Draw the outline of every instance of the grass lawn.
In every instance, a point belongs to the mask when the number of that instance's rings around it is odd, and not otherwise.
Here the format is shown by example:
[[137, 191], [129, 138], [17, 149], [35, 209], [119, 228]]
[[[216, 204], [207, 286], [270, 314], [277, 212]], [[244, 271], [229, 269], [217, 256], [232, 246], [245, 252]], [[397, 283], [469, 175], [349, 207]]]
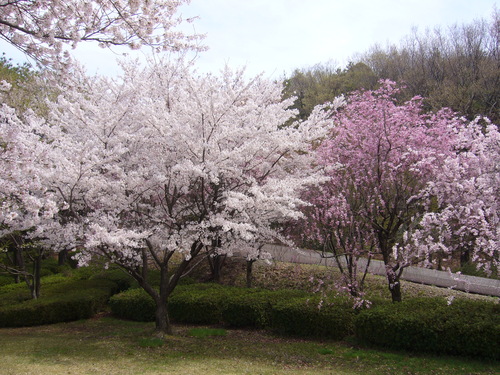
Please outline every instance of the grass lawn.
[[500, 374], [500, 363], [481, 362], [470, 359], [447, 357], [436, 357], [357, 348], [347, 343], [303, 340], [277, 337], [262, 331], [246, 330], [214, 330], [191, 326], [175, 326], [176, 334], [163, 339], [152, 337], [153, 323], [141, 323], [103, 317], [95, 319], [28, 328], [0, 329], [0, 345], [2, 352], [0, 371], [1, 375], [44, 374], [51, 375], [74, 374], [121, 374], [176, 374], [180, 375], [241, 374], [447, 374]]

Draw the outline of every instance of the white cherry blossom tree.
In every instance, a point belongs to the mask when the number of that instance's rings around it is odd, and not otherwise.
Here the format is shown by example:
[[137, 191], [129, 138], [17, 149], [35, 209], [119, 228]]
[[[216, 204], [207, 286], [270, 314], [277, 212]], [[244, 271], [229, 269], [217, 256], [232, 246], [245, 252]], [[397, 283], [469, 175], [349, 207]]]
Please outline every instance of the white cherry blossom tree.
[[[488, 120], [477, 118], [458, 131], [455, 146], [456, 152], [445, 160], [442, 171], [427, 189], [427, 196], [430, 201], [435, 200], [434, 209], [425, 214], [416, 231], [408, 235], [406, 246], [424, 253], [436, 253], [446, 260], [459, 256], [462, 264], [471, 262], [487, 274], [498, 272], [500, 265], [500, 134], [496, 125], [491, 124]], [[439, 261], [439, 257], [432, 257], [433, 262]]]
[[[0, 108], [0, 182], [0, 238], [2, 238], [2, 257], [10, 258], [10, 262], [0, 262], [0, 271], [15, 275], [16, 279], [25, 281], [29, 288], [33, 298], [38, 298], [40, 294], [40, 267], [42, 258], [48, 250], [45, 241], [44, 229], [50, 227], [57, 223], [57, 215], [59, 210], [58, 197], [51, 189], [50, 183], [53, 179], [54, 165], [58, 162], [59, 156], [50, 144], [50, 139], [46, 137], [53, 131], [47, 132], [47, 124], [31, 112], [25, 113], [22, 119], [17, 116], [14, 109], [3, 104]], [[8, 89], [7, 84], [2, 80], [2, 88]]]
[[[289, 110], [292, 100], [281, 101], [281, 85], [258, 76], [250, 80], [246, 79], [243, 72], [226, 69], [219, 75], [199, 75], [181, 61], [170, 63], [161, 61], [145, 69], [138, 68], [134, 63], [125, 65], [123, 78], [119, 82], [103, 78], [75, 80], [73, 87], [67, 87], [53, 108], [52, 124], [61, 127], [65, 135], [54, 142], [54, 147], [65, 150], [63, 159], [71, 162], [59, 166], [59, 178], [54, 187], [67, 207], [60, 214], [65, 218], [65, 236], [55, 236], [57, 242], [70, 242], [74, 237], [82, 248], [79, 258], [80, 264], [86, 264], [94, 256], [104, 257], [128, 271], [156, 301], [156, 329], [164, 333], [171, 332], [167, 309], [169, 296], [183, 275], [205, 249], [210, 254], [231, 254], [234, 248], [258, 257], [264, 241], [284, 240], [274, 225], [301, 216], [298, 207], [303, 203], [299, 198], [301, 189], [322, 179], [311, 167], [310, 144], [326, 134], [323, 117], [318, 115], [309, 121], [286, 127], [281, 126], [295, 113]], [[147, 270], [152, 264], [161, 272], [160, 289], [156, 290], [150, 283]], [[177, 253], [181, 259], [175, 268], [171, 265]]]

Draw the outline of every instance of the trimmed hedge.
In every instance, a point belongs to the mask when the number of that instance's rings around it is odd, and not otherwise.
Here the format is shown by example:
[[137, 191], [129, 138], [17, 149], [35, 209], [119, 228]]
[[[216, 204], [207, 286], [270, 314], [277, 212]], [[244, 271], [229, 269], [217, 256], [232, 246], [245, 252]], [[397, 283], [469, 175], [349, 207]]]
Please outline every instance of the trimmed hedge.
[[0, 287], [6, 285], [14, 283], [15, 281], [14, 277], [10, 275], [0, 275]]
[[[189, 285], [178, 285], [169, 299], [168, 305], [170, 318], [179, 323], [210, 324], [219, 324], [222, 320], [222, 311], [225, 305], [225, 301], [239, 288], [224, 287], [217, 284], [191, 284]], [[122, 318], [139, 321], [154, 321], [156, 307], [152, 298], [142, 289], [131, 289], [113, 296], [109, 302], [113, 315]]]
[[[307, 296], [306, 292], [295, 290], [272, 291], [224, 286], [217, 284], [204, 283], [204, 284], [179, 285], [170, 298], [168, 306], [170, 318], [179, 323], [206, 324], [218, 324], [222, 323], [237, 327], [262, 327], [267, 325], [269, 310], [272, 304], [284, 299], [301, 296]], [[111, 297], [109, 304], [112, 312], [117, 317], [139, 321], [155, 321], [155, 304], [152, 298], [142, 289], [132, 289]]]
[[113, 315], [120, 318], [138, 321], [149, 322], [155, 320], [155, 304], [153, 299], [142, 289], [131, 289], [115, 295], [110, 298], [109, 303], [110, 308]]
[[4, 305], [0, 307], [0, 327], [15, 327], [39, 325], [70, 321], [89, 318], [106, 305], [107, 301], [112, 294], [117, 291], [117, 284], [109, 280], [95, 280], [75, 281], [63, 282], [45, 285], [44, 297], [36, 300], [28, 300], [10, 305]]
[[450, 305], [442, 298], [414, 298], [401, 303], [380, 305], [361, 312], [355, 319], [356, 337], [363, 343], [394, 349], [401, 349], [420, 352], [460, 355], [496, 359], [500, 359], [500, 305], [481, 301], [465, 300], [456, 300]]
[[195, 284], [191, 287], [186, 286], [178, 289], [171, 296], [169, 300], [168, 310], [172, 320], [179, 323], [206, 324], [219, 324], [223, 322], [222, 313], [226, 305], [228, 298], [234, 293], [238, 293], [238, 288], [224, 287], [216, 284], [205, 288], [201, 288]]
[[[169, 313], [172, 320], [179, 323], [202, 324], [227, 324], [234, 327], [269, 327], [277, 332], [298, 335], [306, 337], [328, 337], [334, 339], [341, 339], [353, 332], [354, 311], [348, 299], [335, 299], [333, 304], [325, 305], [322, 309], [318, 309], [319, 299], [309, 301], [309, 294], [303, 291], [295, 290], [284, 290], [274, 291], [223, 286], [216, 284], [195, 284], [178, 286], [169, 300]], [[155, 305], [151, 297], [140, 289], [133, 289], [114, 296], [110, 299], [111, 310], [115, 316], [123, 318], [141, 321], [154, 321], [155, 315]]]
[[336, 340], [340, 340], [354, 333], [354, 320], [356, 311], [352, 308], [352, 302], [345, 298], [330, 298], [319, 309], [320, 299], [316, 297], [311, 298], [301, 297], [279, 302], [272, 307], [270, 314], [270, 329], [278, 333], [306, 337], [326, 338]]
[[[223, 286], [216, 284], [178, 285], [169, 301], [170, 319], [179, 323], [204, 324], [225, 324], [235, 327], [256, 327], [268, 329], [278, 333], [306, 337], [313, 337], [340, 340], [355, 333], [359, 342], [394, 349], [401, 349], [419, 352], [428, 352], [498, 359], [500, 348], [500, 305], [481, 301], [457, 300], [449, 306], [444, 298], [426, 298], [410, 299], [400, 303], [380, 303], [371, 308], [358, 312], [352, 308], [352, 301], [344, 297], [331, 297], [319, 308], [319, 298], [298, 290], [284, 290], [274, 291]], [[114, 296], [109, 300], [114, 316], [141, 321], [155, 321], [155, 306], [153, 300], [141, 289], [132, 289]]]
[[292, 298], [303, 297], [308, 295], [306, 292], [298, 290], [280, 290], [276, 291], [253, 289], [246, 289], [244, 293], [230, 296], [222, 313], [222, 318], [225, 323], [233, 327], [254, 327], [263, 328], [268, 326], [272, 309], [274, 305]]
[[96, 274], [91, 275], [88, 280], [103, 280], [101, 279], [113, 281], [117, 285], [117, 289], [114, 293], [118, 293], [129, 289], [132, 287], [137, 287], [138, 285], [137, 281], [131, 276], [120, 269], [111, 269], [107, 270], [104, 270]]

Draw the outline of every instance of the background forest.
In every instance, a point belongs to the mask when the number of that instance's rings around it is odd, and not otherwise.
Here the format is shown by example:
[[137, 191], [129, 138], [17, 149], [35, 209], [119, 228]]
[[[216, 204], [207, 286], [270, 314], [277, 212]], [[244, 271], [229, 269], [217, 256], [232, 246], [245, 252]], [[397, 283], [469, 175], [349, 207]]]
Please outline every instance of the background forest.
[[339, 95], [362, 89], [373, 90], [381, 79], [388, 79], [402, 84], [407, 87], [400, 99], [405, 100], [417, 95], [423, 97], [426, 109], [436, 111], [444, 107], [448, 107], [471, 120], [478, 115], [487, 116], [494, 123], [499, 124], [500, 76], [500, 17], [498, 12], [494, 12], [490, 20], [482, 19], [468, 24], [456, 25], [448, 29], [437, 28], [423, 32], [414, 31], [399, 43], [385, 46], [377, 45], [353, 57], [346, 68], [338, 68], [332, 63], [319, 63], [315, 66], [296, 70], [285, 81], [285, 96], [298, 96], [295, 106], [300, 112], [300, 118], [307, 118], [315, 105], [323, 103]]

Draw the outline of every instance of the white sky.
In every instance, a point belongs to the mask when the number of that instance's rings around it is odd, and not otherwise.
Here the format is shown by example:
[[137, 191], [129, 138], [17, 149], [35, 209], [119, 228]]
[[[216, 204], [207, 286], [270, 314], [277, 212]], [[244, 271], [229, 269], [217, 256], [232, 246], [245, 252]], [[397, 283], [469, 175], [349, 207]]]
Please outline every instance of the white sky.
[[[192, 0], [190, 4], [181, 8], [181, 12], [184, 17], [200, 16], [194, 24], [197, 33], [207, 33], [205, 43], [210, 49], [198, 55], [197, 66], [199, 71], [219, 71], [226, 63], [235, 67], [246, 66], [248, 73], [254, 75], [264, 71], [266, 76], [278, 78], [290, 73], [296, 68], [302, 68], [321, 63], [332, 62], [334, 66], [343, 67], [355, 53], [365, 52], [376, 43], [384, 46], [388, 43], [397, 43], [415, 27], [420, 31], [438, 26], [444, 29], [456, 23], [468, 23], [479, 18], [490, 19], [498, 0], [216, 0]], [[87, 68], [89, 73], [112, 75], [117, 71], [116, 62], [117, 54], [81, 43], [74, 53]], [[1, 41], [0, 52], [4, 51], [17, 62], [23, 62], [23, 56]]]

